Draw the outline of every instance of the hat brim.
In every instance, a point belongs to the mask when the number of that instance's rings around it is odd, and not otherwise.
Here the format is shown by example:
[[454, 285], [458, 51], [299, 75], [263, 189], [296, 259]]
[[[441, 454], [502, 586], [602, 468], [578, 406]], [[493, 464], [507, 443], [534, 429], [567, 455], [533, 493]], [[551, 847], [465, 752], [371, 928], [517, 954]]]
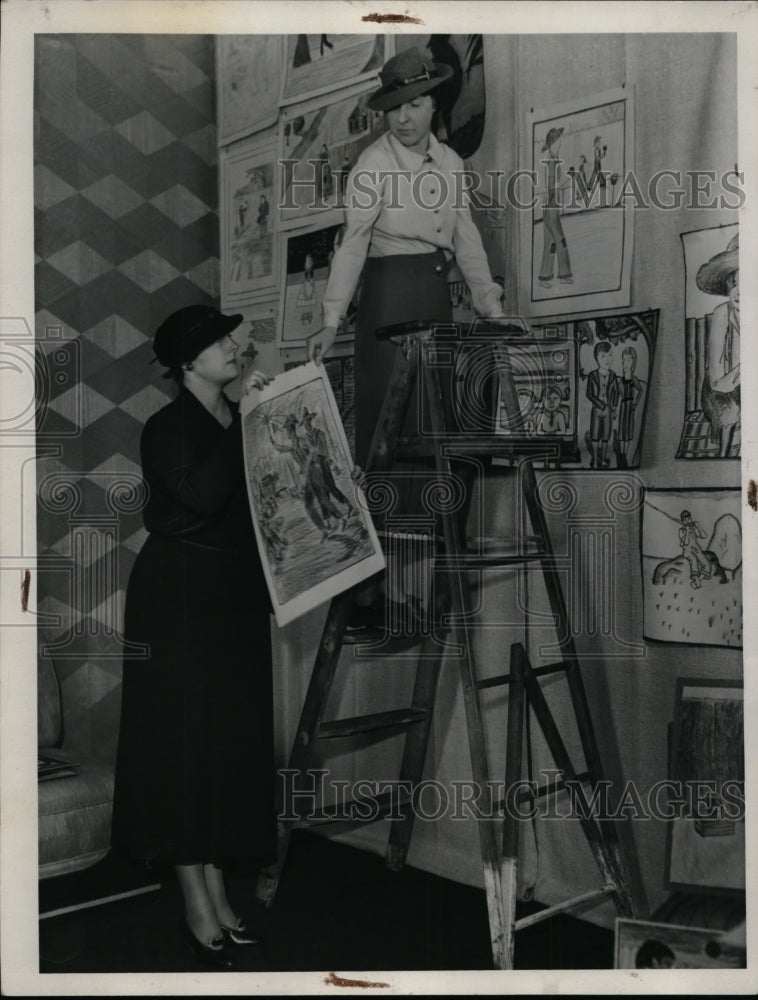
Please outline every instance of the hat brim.
[[444, 64], [436, 64], [435, 74], [428, 79], [414, 82], [400, 87], [394, 86], [382, 86], [368, 98], [367, 104], [370, 109], [378, 111], [388, 111], [431, 91], [454, 75], [452, 68]]
[[562, 127], [550, 131], [541, 150], [541, 152], [547, 151], [550, 145], [563, 135], [565, 129]]
[[708, 294], [724, 296], [728, 296], [728, 289], [726, 283], [727, 277], [739, 268], [739, 249], [724, 250], [699, 268], [696, 278], [697, 287], [702, 291]]

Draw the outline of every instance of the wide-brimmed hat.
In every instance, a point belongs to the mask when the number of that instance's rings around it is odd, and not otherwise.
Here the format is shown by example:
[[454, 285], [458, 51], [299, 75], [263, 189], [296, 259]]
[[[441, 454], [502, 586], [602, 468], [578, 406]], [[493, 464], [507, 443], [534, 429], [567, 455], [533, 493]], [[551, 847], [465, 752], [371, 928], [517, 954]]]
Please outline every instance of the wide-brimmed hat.
[[155, 359], [170, 370], [193, 360], [206, 348], [235, 329], [243, 320], [243, 314], [224, 315], [212, 306], [202, 305], [191, 305], [175, 311], [164, 321], [155, 333], [153, 344]]
[[301, 416], [300, 422], [304, 423], [309, 420], [313, 420], [318, 415], [317, 411], [310, 412], [307, 407], [305, 407]]
[[419, 49], [414, 47], [406, 50], [390, 58], [379, 73], [383, 85], [368, 98], [367, 103], [372, 110], [388, 111], [430, 91], [452, 76], [453, 70], [449, 65], [435, 62], [421, 53]]
[[547, 151], [550, 146], [564, 133], [564, 127], [554, 127], [549, 130], [544, 141], [541, 152]]
[[729, 242], [725, 250], [717, 254], [700, 267], [696, 276], [696, 283], [699, 289], [707, 294], [728, 296], [729, 292], [726, 282], [727, 277], [739, 268], [739, 234], [736, 234]]

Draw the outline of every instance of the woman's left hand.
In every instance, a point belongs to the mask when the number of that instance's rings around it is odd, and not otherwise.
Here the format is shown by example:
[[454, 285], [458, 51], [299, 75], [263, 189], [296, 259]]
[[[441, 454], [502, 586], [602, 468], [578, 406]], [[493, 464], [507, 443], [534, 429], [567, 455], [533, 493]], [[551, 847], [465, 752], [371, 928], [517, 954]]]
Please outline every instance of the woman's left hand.
[[243, 381], [243, 387], [246, 394], [252, 389], [260, 390], [273, 381], [274, 377], [264, 370], [254, 370], [245, 374]]

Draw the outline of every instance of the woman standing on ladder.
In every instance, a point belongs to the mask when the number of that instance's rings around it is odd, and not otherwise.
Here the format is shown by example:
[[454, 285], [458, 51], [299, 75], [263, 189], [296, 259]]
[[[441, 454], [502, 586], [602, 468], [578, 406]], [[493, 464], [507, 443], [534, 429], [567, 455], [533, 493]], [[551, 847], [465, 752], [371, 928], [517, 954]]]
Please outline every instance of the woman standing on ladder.
[[[341, 246], [336, 252], [324, 298], [324, 327], [309, 339], [308, 355], [311, 360], [322, 361], [330, 351], [363, 270], [364, 280], [357, 316], [355, 350], [356, 463], [364, 467], [395, 360], [396, 344], [375, 338], [377, 328], [418, 320], [451, 323], [452, 313], [445, 272], [453, 256], [470, 289], [476, 312], [487, 317], [502, 316], [501, 287], [493, 281], [482, 242], [464, 196], [463, 161], [452, 149], [438, 141], [431, 129], [435, 106], [434, 90], [453, 75], [450, 67], [427, 58], [415, 47], [390, 58], [380, 73], [382, 86], [368, 98], [369, 108], [385, 112], [388, 131], [361, 154], [348, 180], [345, 197], [346, 227]], [[357, 606], [366, 608], [365, 623], [383, 625], [384, 609], [375, 603], [375, 594], [370, 586], [355, 598]], [[414, 395], [409, 403], [408, 420], [412, 421], [418, 406]]]

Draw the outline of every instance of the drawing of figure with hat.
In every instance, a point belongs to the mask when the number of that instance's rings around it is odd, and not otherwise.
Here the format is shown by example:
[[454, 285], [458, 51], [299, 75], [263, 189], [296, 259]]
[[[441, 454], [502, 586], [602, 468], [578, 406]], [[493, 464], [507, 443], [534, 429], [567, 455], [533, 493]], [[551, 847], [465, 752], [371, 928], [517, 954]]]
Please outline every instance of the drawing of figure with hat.
[[561, 283], [571, 284], [573, 280], [570, 258], [566, 240], [561, 221], [561, 207], [558, 194], [559, 190], [566, 187], [571, 183], [571, 178], [559, 185], [558, 172], [560, 161], [558, 156], [564, 127], [551, 127], [547, 133], [541, 152], [549, 154], [541, 161], [545, 167], [545, 199], [543, 207], [543, 254], [538, 279], [543, 287], [550, 288], [554, 273], [556, 253], [558, 260], [558, 278]]
[[701, 266], [696, 276], [696, 283], [699, 289], [707, 294], [728, 298], [713, 310], [707, 340], [705, 377], [702, 392], [702, 407], [711, 424], [711, 441], [719, 443], [719, 457], [728, 457], [733, 443], [735, 432], [739, 429], [741, 412], [740, 391], [739, 248], [738, 233], [729, 241], [726, 248]]
[[[303, 499], [306, 510], [313, 523], [323, 532], [322, 541], [335, 530], [336, 524], [342, 519], [343, 531], [352, 511], [352, 505], [336, 484], [333, 473], [331, 459], [331, 449], [325, 432], [312, 423], [318, 414], [308, 410], [306, 405], [300, 421], [304, 429], [304, 439], [308, 453], [308, 464], [306, 468]], [[344, 515], [338, 504], [344, 505], [346, 509]]]

